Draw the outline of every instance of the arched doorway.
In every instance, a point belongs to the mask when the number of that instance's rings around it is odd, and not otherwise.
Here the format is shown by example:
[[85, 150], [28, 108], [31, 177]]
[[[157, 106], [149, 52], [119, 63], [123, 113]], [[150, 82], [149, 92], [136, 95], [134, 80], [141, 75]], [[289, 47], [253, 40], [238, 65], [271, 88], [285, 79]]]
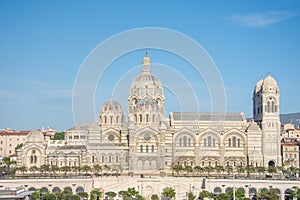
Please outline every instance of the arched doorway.
[[250, 199], [255, 198], [257, 194], [257, 190], [254, 188], [250, 188], [249, 191], [249, 197]]
[[56, 187], [55, 186], [52, 190], [53, 193], [58, 193], [62, 190], [60, 188]]
[[215, 187], [213, 192], [216, 196], [217, 195], [221, 193], [221, 188], [220, 187], [216, 187], [216, 189]]
[[293, 198], [291, 196], [291, 190], [290, 189], [286, 189], [284, 195], [284, 200], [292, 200]]
[[47, 193], [48, 192], [48, 188], [44, 187], [40, 189], [41, 193]]
[[65, 187], [64, 190], [71, 192], [72, 192], [72, 188], [70, 187]]
[[84, 192], [84, 191], [83, 187], [80, 186], [76, 188], [76, 194], [81, 193], [79, 192]]
[[271, 159], [268, 163], [268, 166], [271, 167], [275, 167], [275, 162], [272, 160]]

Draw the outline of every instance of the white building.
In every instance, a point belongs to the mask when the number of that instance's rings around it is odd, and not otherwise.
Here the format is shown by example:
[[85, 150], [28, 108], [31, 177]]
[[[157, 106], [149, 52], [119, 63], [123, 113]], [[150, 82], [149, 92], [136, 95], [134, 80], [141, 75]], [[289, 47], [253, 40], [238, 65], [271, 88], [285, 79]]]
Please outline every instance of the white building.
[[142, 62], [143, 66], [142, 73], [135, 78], [130, 86], [128, 99], [129, 115], [127, 121], [121, 104], [114, 99], [110, 99], [102, 105], [99, 114], [98, 123], [79, 125], [66, 131], [65, 138], [66, 145], [60, 147], [49, 146], [43, 139], [39, 131], [30, 132], [24, 147], [18, 153], [18, 166], [24, 165], [28, 167], [35, 165], [48, 164], [62, 166], [66, 165], [73, 166], [92, 165], [96, 164], [120, 167], [123, 171], [148, 174], [157, 174], [157, 172], [170, 173], [173, 166], [177, 165], [204, 166], [228, 165], [281, 166], [279, 106], [279, 89], [275, 79], [270, 75], [256, 84], [253, 95], [253, 121], [247, 121], [243, 113], [170, 113], [168, 118], [164, 118], [164, 105], [165, 99], [162, 85], [159, 79], [151, 73], [150, 57], [146, 54]]

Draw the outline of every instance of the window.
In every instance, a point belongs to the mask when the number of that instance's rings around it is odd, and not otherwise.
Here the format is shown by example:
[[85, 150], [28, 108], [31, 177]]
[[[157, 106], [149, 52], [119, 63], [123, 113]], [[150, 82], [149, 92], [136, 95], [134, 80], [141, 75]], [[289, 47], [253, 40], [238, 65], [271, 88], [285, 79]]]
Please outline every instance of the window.
[[231, 147], [231, 139], [230, 137], [228, 141], [229, 143], [229, 147]]
[[116, 119], [116, 123], [119, 123], [119, 116], [117, 116]]
[[79, 139], [79, 135], [75, 135], [74, 138], [75, 139]]
[[187, 136], [184, 136], [183, 139], [183, 146], [186, 147], [187, 145]]
[[232, 139], [233, 147], [236, 147], [236, 138], [235, 135]]
[[211, 147], [211, 136], [209, 136], [208, 139], [208, 147]]
[[285, 154], [285, 158], [288, 158], [288, 154]]
[[143, 152], [143, 145], [140, 145], [140, 152]]
[[3, 141], [1, 139], [0, 144], [3, 144]]
[[238, 138], [238, 144], [237, 144], [239, 148], [240, 146], [240, 138]]
[[154, 152], [154, 145], [151, 146], [151, 151]]
[[182, 138], [180, 138], [179, 141], [179, 146], [182, 146]]
[[146, 145], [146, 153], [148, 153], [148, 145]]
[[298, 158], [297, 157], [296, 153], [295, 155], [294, 153], [294, 159]]
[[76, 166], [76, 161], [74, 161], [74, 166]]
[[116, 163], [120, 162], [119, 161], [119, 157], [120, 156], [116, 155]]
[[208, 162], [209, 168], [211, 165], [211, 161]]
[[104, 155], [102, 155], [101, 160], [103, 162], [105, 162], [105, 158]]
[[216, 160], [215, 162], [215, 166], [218, 166], [218, 162]]
[[72, 166], [72, 161], [70, 160], [69, 162], [69, 166]]
[[105, 125], [107, 122], [107, 118], [108, 117], [104, 116], [104, 121]]
[[142, 115], [139, 115], [139, 121], [142, 122]]
[[191, 166], [193, 166], [193, 161], [191, 161]]
[[146, 115], [146, 122], [149, 122], [149, 115]]
[[109, 163], [113, 162], [112, 161], [112, 157], [110, 155], [109, 157]]
[[91, 161], [93, 164], [95, 161], [95, 157], [93, 155]]
[[113, 118], [114, 117], [110, 116], [110, 124], [114, 123], [113, 122]]
[[206, 165], [205, 164], [204, 160], [203, 162], [202, 160], [202, 166]]
[[69, 136], [70, 141], [72, 138], [72, 136]]
[[290, 154], [290, 159], [292, 159], [292, 154]]

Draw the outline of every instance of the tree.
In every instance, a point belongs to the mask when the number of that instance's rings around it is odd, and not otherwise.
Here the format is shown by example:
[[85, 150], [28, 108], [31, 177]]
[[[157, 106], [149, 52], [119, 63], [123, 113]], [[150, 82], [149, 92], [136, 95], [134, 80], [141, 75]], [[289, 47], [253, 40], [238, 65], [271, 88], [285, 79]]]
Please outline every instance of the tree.
[[40, 166], [40, 171], [42, 174], [46, 174], [46, 172], [48, 172], [50, 168], [51, 167], [47, 164], [44, 164]]
[[180, 165], [175, 165], [173, 168], [173, 169], [177, 174], [178, 175], [183, 169], [184, 168]]
[[134, 199], [136, 196], [137, 195], [140, 193], [137, 191], [136, 190], [133, 186], [132, 188], [128, 188], [127, 191], [127, 193], [130, 199]]
[[196, 197], [192, 192], [188, 192], [190, 193], [187, 193], [187, 199], [190, 200], [195, 200], [196, 198]]
[[271, 173], [272, 175], [273, 178], [275, 176], [273, 175], [277, 172], [277, 168], [272, 166], [269, 166], [268, 169], [268, 173]]
[[129, 200], [130, 199], [127, 191], [119, 191], [118, 194], [120, 196], [124, 199], [122, 200]]
[[65, 138], [65, 133], [63, 132], [56, 132], [54, 135], [53, 139], [51, 140], [64, 140]]
[[29, 171], [33, 173], [34, 175], [37, 170], [38, 172], [38, 167], [36, 166], [31, 166], [29, 169]]
[[226, 193], [221, 193], [217, 195], [216, 200], [230, 200], [230, 196]]
[[46, 192], [43, 196], [43, 200], [56, 200], [56, 195], [52, 193], [47, 192], [47, 194]]
[[54, 173], [55, 177], [56, 175], [56, 173], [61, 169], [56, 165], [51, 165], [50, 167], [50, 171]]
[[157, 194], [153, 194], [151, 197], [151, 200], [159, 200], [159, 196]]
[[261, 173], [262, 174], [266, 171], [265, 167], [261, 166], [255, 168], [257, 173], [259, 174], [259, 177], [261, 177]]
[[27, 169], [26, 166], [20, 166], [22, 167], [19, 167], [16, 169], [22, 173], [23, 176], [26, 171], [27, 173]]
[[85, 172], [85, 174], [89, 174], [87, 173], [90, 172], [92, 169], [90, 166], [86, 165], [85, 165], [81, 167], [81, 170]]
[[36, 200], [40, 198], [40, 190], [37, 190], [31, 194], [31, 200]]
[[200, 174], [204, 172], [204, 168], [200, 167], [201, 166], [196, 166], [195, 165], [194, 170], [197, 174]]
[[65, 176], [67, 173], [68, 172], [71, 170], [71, 167], [69, 166], [63, 166], [59, 169], [64, 172], [65, 172]]
[[96, 188], [97, 189], [93, 189], [90, 193], [90, 200], [98, 200], [98, 197], [99, 199], [102, 195], [102, 191], [101, 193], [100, 189]]
[[24, 145], [25, 144], [22, 143], [18, 144], [15, 148], [15, 153], [16, 153], [18, 149], [22, 148]]
[[259, 192], [257, 197], [259, 198], [257, 199], [272, 200], [278, 200], [279, 198], [276, 192], [273, 188], [270, 188], [269, 190], [265, 188], [262, 188]]
[[87, 192], [79, 192], [77, 195], [82, 198], [87, 199], [88, 199], [89, 196]]
[[[246, 196], [245, 195], [245, 194], [243, 190], [235, 189], [235, 195], [236, 199], [241, 199]], [[231, 197], [229, 198], [233, 198], [233, 189], [231, 188], [229, 192], [228, 191], [228, 195]]]
[[233, 170], [232, 166], [227, 165], [225, 168], [228, 175], [229, 177], [230, 175], [233, 171]]
[[212, 198], [213, 196], [214, 195], [210, 192], [205, 190], [202, 190], [199, 195], [199, 197], [203, 198], [201, 199], [206, 198]]
[[223, 166], [217, 166], [216, 165], [215, 170], [218, 174], [219, 175], [223, 172], [225, 171]]
[[173, 188], [169, 187], [165, 187], [163, 190], [162, 194], [165, 198], [170, 199], [174, 198], [176, 194], [175, 190]]
[[98, 165], [100, 164], [95, 164], [93, 167], [94, 174], [95, 172], [98, 176], [99, 173], [102, 173], [102, 166]]
[[249, 176], [254, 173], [255, 173], [255, 169], [252, 165], [248, 165], [246, 168], [248, 176]]
[[292, 189], [290, 194], [292, 195], [290, 196], [297, 199], [300, 198], [300, 189], [298, 187], [294, 186]]
[[186, 170], [187, 174], [189, 174], [193, 172], [193, 168], [190, 166], [186, 166], [184, 169], [185, 172]]
[[209, 166], [207, 166], [203, 169], [207, 172], [207, 176], [210, 176], [210, 173], [214, 171], [213, 167]]
[[243, 173], [245, 172], [245, 168], [244, 167], [239, 165], [238, 167], [237, 165], [237, 170], [238, 176]]
[[112, 191], [108, 191], [110, 192], [106, 192], [105, 195], [109, 197], [110, 200], [114, 199], [115, 196], [116, 198], [116, 193]]

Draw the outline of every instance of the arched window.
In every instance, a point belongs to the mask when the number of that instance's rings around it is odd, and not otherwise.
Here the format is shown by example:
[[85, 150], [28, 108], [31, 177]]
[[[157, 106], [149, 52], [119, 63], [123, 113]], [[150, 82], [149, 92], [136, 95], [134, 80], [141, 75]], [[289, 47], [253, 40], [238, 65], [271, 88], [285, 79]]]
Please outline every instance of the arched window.
[[240, 147], [240, 138], [238, 138], [237, 142], [238, 140], [238, 147]]
[[69, 162], [69, 166], [72, 166], [72, 161], [70, 160]]
[[211, 165], [211, 161], [208, 162], [209, 168]]
[[215, 162], [215, 166], [218, 166], [218, 162], [216, 160]]
[[148, 145], [146, 145], [146, 153], [148, 153]]
[[113, 122], [113, 118], [114, 117], [110, 116], [110, 124], [114, 123]]
[[184, 136], [183, 139], [183, 146], [186, 147], [187, 145], [187, 136]]
[[142, 122], [142, 115], [139, 115], [139, 122]]
[[146, 118], [146, 122], [149, 122], [149, 115], [147, 113]]
[[143, 145], [140, 145], [140, 152], [143, 152]]
[[74, 161], [74, 166], [76, 166], [76, 161]]
[[109, 157], [109, 163], [113, 162], [112, 161], [112, 157], [110, 155]]
[[116, 163], [120, 162], [119, 161], [119, 156], [117, 154], [115, 159]]
[[179, 141], [179, 146], [182, 146], [182, 138], [180, 138]]
[[211, 147], [211, 136], [209, 136], [208, 139], [208, 147]]
[[276, 112], [275, 111], [275, 104], [273, 100], [272, 102], [272, 113]]
[[202, 160], [202, 166], [206, 165], [205, 164], [204, 160], [203, 162]]
[[152, 145], [151, 148], [152, 152], [154, 152], [154, 145]]
[[206, 138], [204, 138], [204, 147], [206, 147]]
[[267, 106], [267, 112], [270, 112], [271, 108], [270, 110], [270, 101], [268, 101]]
[[231, 147], [231, 138], [228, 139], [229, 147]]
[[107, 122], [107, 118], [108, 117], [104, 116], [104, 124], [108, 123]]
[[91, 161], [93, 164], [95, 162], [95, 158], [93, 154]]
[[232, 139], [233, 147], [236, 147], [236, 138], [235, 135]]

